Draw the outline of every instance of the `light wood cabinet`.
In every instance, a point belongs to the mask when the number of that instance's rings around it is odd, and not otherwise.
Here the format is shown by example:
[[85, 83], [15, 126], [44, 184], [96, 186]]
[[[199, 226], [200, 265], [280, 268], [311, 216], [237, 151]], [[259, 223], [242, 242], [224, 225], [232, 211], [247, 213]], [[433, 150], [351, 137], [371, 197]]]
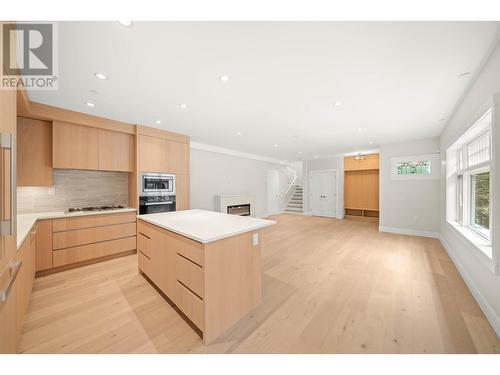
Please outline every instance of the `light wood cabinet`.
[[99, 170], [132, 172], [134, 169], [134, 153], [135, 149], [134, 144], [134, 136], [128, 134], [105, 130], [99, 130]]
[[189, 144], [185, 143], [173, 141], [167, 141], [167, 169], [169, 173], [178, 174], [189, 174]]
[[136, 238], [136, 211], [121, 213], [96, 215], [92, 215], [81, 217], [70, 217], [58, 219], [54, 219], [52, 223], [52, 244], [53, 248], [52, 255], [53, 268], [70, 265], [77, 265], [81, 262], [94, 261], [117, 254], [133, 251], [137, 249]]
[[138, 150], [139, 172], [148, 172], [167, 173], [168, 171], [167, 159], [168, 155], [168, 141], [164, 139], [145, 135], [138, 135]]
[[50, 269], [52, 268], [53, 235], [52, 232], [53, 231], [52, 220], [44, 220], [38, 222], [38, 228], [36, 236], [36, 271], [40, 271]]
[[17, 119], [17, 186], [53, 186], [52, 173], [52, 122], [19, 117]]
[[260, 243], [254, 246], [253, 235], [261, 235], [260, 231], [244, 233], [206, 244], [198, 242], [145, 222], [139, 218], [137, 228], [138, 243], [139, 256], [138, 261], [138, 268], [144, 274], [164, 293], [176, 304], [180, 311], [203, 332], [204, 343], [210, 343], [222, 334], [229, 327], [244, 316], [261, 302], [261, 270]]
[[189, 174], [176, 174], [176, 209], [177, 211], [189, 209], [190, 205], [189, 204]]
[[61, 122], [53, 121], [53, 168], [72, 169], [99, 170], [99, 165], [98, 151], [99, 133], [98, 129]]

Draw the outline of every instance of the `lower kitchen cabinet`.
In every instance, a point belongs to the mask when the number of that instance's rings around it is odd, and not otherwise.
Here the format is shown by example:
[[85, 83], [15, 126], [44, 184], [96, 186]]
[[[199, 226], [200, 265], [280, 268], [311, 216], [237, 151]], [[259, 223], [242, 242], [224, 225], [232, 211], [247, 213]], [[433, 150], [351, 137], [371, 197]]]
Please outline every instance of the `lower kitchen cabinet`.
[[7, 290], [5, 301], [0, 302], [0, 353], [17, 353], [17, 345], [29, 305], [30, 298], [35, 276], [36, 254], [36, 223], [20, 247], [12, 262], [10, 267], [1, 275], [0, 279], [1, 288]]
[[38, 222], [38, 228], [36, 236], [36, 272], [51, 269], [53, 265], [52, 260], [52, 253], [53, 249], [52, 242], [52, 230], [53, 232], [52, 220], [43, 220]]
[[80, 217], [69, 217], [52, 220], [52, 266], [55, 268], [103, 258], [122, 253], [136, 250], [136, 211], [121, 213], [92, 215]]

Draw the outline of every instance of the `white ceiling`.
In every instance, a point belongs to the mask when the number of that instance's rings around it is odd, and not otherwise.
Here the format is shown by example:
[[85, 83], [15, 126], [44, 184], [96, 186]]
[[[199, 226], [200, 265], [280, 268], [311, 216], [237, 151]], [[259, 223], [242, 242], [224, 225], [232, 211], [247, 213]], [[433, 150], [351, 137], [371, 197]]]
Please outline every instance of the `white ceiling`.
[[[499, 35], [500, 23], [472, 22], [135, 22], [132, 27], [124, 27], [116, 22], [61, 22], [59, 26], [59, 91], [30, 91], [31, 100], [132, 123], [148, 125], [186, 134], [194, 141], [274, 158], [291, 160], [368, 149], [384, 143], [439, 135], [454, 107], [474, 78]], [[110, 79], [98, 81], [94, 72], [104, 72]], [[220, 80], [220, 75], [228, 75], [231, 79], [225, 83]], [[85, 105], [86, 101], [95, 102], [94, 109]], [[457, 79], [464, 71], [473, 73]], [[343, 102], [341, 106], [335, 107], [337, 101]]]

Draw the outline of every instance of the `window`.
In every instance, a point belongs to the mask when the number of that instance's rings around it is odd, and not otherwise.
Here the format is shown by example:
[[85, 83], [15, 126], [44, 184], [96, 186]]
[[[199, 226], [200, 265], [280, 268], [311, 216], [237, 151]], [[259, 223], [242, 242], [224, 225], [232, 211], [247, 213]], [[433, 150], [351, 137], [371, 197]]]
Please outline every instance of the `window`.
[[[491, 149], [491, 139], [492, 109], [483, 114], [479, 119], [470, 129], [447, 150], [447, 220], [462, 228], [467, 230], [484, 244], [490, 245], [491, 235], [491, 194], [492, 190], [490, 177]], [[487, 255], [491, 258], [491, 246]]]

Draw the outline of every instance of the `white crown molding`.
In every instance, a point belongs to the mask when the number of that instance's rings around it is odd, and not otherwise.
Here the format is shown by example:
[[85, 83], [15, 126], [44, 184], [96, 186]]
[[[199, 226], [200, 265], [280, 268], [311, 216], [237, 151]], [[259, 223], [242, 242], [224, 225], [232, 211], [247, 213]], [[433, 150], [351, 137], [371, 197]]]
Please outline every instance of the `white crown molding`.
[[286, 161], [249, 153], [241, 152], [236, 150], [215, 146], [210, 145], [202, 143], [190, 141], [190, 148], [193, 149], [211, 152], [233, 156], [238, 157], [255, 160], [276, 164], [283, 165], [290, 165]]
[[379, 231], [384, 232], [398, 234], [409, 235], [422, 237], [435, 238], [439, 240], [440, 236], [439, 232], [423, 231], [411, 229], [403, 228], [387, 227], [383, 226], [379, 226]]

